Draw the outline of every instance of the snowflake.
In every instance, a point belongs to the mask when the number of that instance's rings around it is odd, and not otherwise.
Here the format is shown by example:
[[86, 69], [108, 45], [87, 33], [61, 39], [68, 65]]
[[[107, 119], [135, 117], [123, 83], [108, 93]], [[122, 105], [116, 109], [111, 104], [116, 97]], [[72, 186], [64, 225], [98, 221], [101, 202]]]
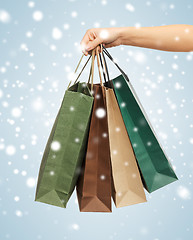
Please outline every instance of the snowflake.
[[96, 112], [95, 113], [98, 118], [104, 118], [106, 114], [106, 113], [105, 109], [101, 108], [96, 109]]

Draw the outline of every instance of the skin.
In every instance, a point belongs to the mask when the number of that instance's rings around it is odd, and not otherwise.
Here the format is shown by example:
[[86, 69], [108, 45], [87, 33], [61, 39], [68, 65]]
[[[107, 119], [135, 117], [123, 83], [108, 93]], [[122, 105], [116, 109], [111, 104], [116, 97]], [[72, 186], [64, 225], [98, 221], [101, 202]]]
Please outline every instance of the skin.
[[179, 24], [174, 25], [169, 25], [150, 27], [124, 27], [102, 28], [94, 28], [87, 30], [81, 42], [81, 47], [83, 52], [86, 56], [91, 53], [92, 49], [97, 48], [100, 52], [99, 44], [103, 44], [106, 48], [115, 47], [121, 45], [128, 45], [133, 46], [153, 49], [165, 51], [180, 52], [189, 52], [193, 51], [193, 25]]

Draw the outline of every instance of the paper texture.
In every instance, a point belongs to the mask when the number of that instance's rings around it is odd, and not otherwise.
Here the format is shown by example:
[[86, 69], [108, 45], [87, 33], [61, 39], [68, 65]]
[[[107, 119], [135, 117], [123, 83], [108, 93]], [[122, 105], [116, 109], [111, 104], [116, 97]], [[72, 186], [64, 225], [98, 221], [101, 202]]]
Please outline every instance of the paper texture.
[[81, 212], [111, 212], [111, 171], [110, 154], [108, 132], [107, 120], [105, 100], [103, 95], [102, 88], [99, 84], [94, 84], [94, 101], [89, 133], [88, 143], [85, 161], [83, 163], [82, 170], [76, 187], [77, 191], [77, 195], [79, 204], [79, 208]]
[[134, 152], [143, 178], [144, 187], [146, 188], [148, 192], [152, 192], [164, 186], [177, 180], [178, 179], [170, 163], [153, 131], [148, 119], [146, 119], [147, 114], [144, 114], [144, 109], [141, 109], [139, 102], [135, 93], [131, 86], [127, 84], [123, 76], [121, 75], [116, 78], [112, 80], [114, 87], [115, 94], [119, 105], [126, 128], [133, 147]]
[[59, 111], [47, 143], [42, 160], [39, 172], [35, 201], [41, 202], [61, 207], [65, 207], [75, 187], [80, 170], [81, 165], [84, 158], [85, 151], [88, 135], [89, 126], [92, 107], [93, 99], [87, 86], [85, 83], [77, 83], [66, 91]]
[[139, 203], [146, 202], [146, 198], [143, 186], [135, 157], [129, 137], [123, 121], [122, 117], [113, 89], [107, 88], [106, 91], [107, 113], [108, 118], [109, 138], [110, 143], [111, 163], [112, 167], [113, 187], [112, 196], [116, 207], [121, 207]]

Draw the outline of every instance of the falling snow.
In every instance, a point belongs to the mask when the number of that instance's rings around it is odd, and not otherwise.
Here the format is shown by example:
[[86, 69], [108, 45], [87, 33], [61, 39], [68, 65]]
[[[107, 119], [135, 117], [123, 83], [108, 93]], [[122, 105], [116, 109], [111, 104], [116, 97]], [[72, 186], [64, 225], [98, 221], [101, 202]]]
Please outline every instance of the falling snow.
[[0, 9], [0, 22], [5, 23], [9, 23], [11, 19], [10, 15], [6, 10]]
[[37, 10], [37, 12], [36, 10], [33, 14], [33, 19], [38, 22], [42, 20], [43, 18], [43, 13], [42, 12]]
[[104, 118], [106, 114], [106, 113], [105, 109], [101, 108], [96, 109], [96, 112], [95, 113], [98, 118]]
[[[33, 0], [18, 4], [14, 1], [2, 1], [0, 8], [0, 26], [1, 30], [0, 43], [1, 60], [0, 65], [0, 156], [1, 164], [0, 185], [1, 189], [0, 204], [1, 208], [0, 215], [2, 222], [5, 226], [1, 230], [1, 239], [22, 239], [36, 240], [52, 239], [57, 234], [58, 239], [93, 239], [107, 239], [112, 240], [125, 238], [130, 240], [153, 239], [151, 240], [172, 239], [178, 240], [191, 238], [193, 234], [192, 210], [193, 148], [193, 99], [192, 95], [193, 83], [193, 70], [192, 66], [193, 52], [167, 52], [123, 45], [108, 50], [114, 58], [114, 62], [118, 63], [128, 76], [141, 102], [147, 113], [161, 144], [178, 176], [179, 180], [151, 194], [147, 193], [148, 202], [146, 206], [135, 205], [124, 209], [115, 209], [109, 220], [109, 215], [85, 214], [78, 213], [78, 202], [75, 191], [67, 209], [57, 209], [53, 206], [45, 205], [34, 201], [37, 182], [38, 172], [46, 144], [69, 81], [75, 81], [86, 60], [85, 56], [76, 74], [75, 68], [82, 54], [80, 42], [86, 30], [95, 27], [100, 28], [107, 27], [132, 26], [138, 29], [147, 26], [155, 26], [179, 23], [192, 24], [193, 6], [191, 2], [173, 1], [143, 1], [139, 2], [131, 1], [113, 1], [105, 0], [80, 3], [76, 0], [61, 1], [53, 0], [45, 2]], [[62, 147], [60, 141], [53, 141], [50, 146], [54, 160]], [[110, 78], [117, 77], [121, 72], [107, 59]], [[90, 68], [87, 66], [80, 77], [80, 81], [87, 81]], [[98, 108], [95, 113], [98, 118], [103, 118], [107, 115], [105, 109]], [[73, 142], [73, 147], [80, 147], [81, 141], [75, 131]], [[74, 107], [73, 102], [67, 107], [70, 114], [76, 114], [79, 109]], [[101, 39], [106, 39], [110, 33], [106, 30], [100, 32]], [[49, 178], [55, 179], [56, 173], [50, 166], [49, 173]], [[94, 73], [94, 82], [99, 82], [97, 64]], [[185, 27], [183, 32], [185, 37], [191, 34], [191, 28]], [[125, 159], [123, 163], [126, 171], [130, 166], [129, 159]], [[173, 40], [177, 45], [182, 39], [177, 33]], [[153, 147], [152, 143], [147, 139], [145, 143], [149, 150]], [[130, 107], [129, 103], [121, 101], [121, 108]], [[76, 130], [81, 132], [84, 127], [80, 122]], [[102, 174], [97, 179], [105, 182], [106, 176]], [[168, 221], [172, 216], [179, 216], [168, 225]], [[103, 138], [108, 138], [108, 132], [101, 132]], [[111, 150], [114, 155], [118, 154], [116, 147]], [[122, 88], [121, 83], [117, 82], [115, 88]], [[138, 127], [133, 127], [133, 133], [139, 132]], [[136, 149], [140, 147], [133, 141], [132, 146]], [[143, 126], [145, 121], [139, 119], [139, 123]], [[115, 126], [116, 133], [120, 131], [119, 126]], [[116, 194], [122, 197], [124, 190]], [[137, 218], [137, 224], [132, 220]], [[102, 96], [96, 96], [97, 100]], [[92, 153], [88, 153], [91, 158]], [[98, 138], [93, 139], [97, 142]], [[136, 177], [133, 173], [132, 178]]]

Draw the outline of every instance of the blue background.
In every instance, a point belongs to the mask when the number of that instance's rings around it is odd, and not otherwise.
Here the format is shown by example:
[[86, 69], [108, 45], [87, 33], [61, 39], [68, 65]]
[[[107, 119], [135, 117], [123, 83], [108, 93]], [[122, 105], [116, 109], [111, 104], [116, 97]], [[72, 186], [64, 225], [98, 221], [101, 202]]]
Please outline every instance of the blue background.
[[[109, 50], [129, 77], [158, 136], [180, 180], [150, 194], [146, 193], [148, 202], [140, 204], [116, 209], [113, 203], [113, 213], [80, 213], [78, 207], [75, 191], [68, 204], [66, 209], [59, 208], [34, 201], [37, 178], [42, 155], [50, 132], [71, 74], [74, 70], [81, 55], [79, 44], [86, 30], [93, 27], [146, 26], [157, 26], [173, 24], [193, 24], [193, 14], [192, 1], [124, 1], [106, 0], [99, 1], [55, 0], [27, 1], [0, 0], [0, 11], [5, 11], [11, 16], [8, 22], [0, 20], [0, 227], [0, 239], [27, 240], [44, 239], [48, 240], [55, 239], [83, 239], [162, 240], [191, 240], [193, 235], [193, 208], [192, 191], [193, 153], [192, 149], [193, 139], [193, 99], [192, 95], [193, 83], [192, 53], [184, 52], [168, 52], [128, 46], [120, 46]], [[108, 62], [111, 77], [116, 77], [119, 73], [112, 63]], [[41, 11], [44, 18], [40, 21], [35, 21], [32, 14], [36, 11]], [[52, 32], [55, 27], [62, 32], [62, 37], [58, 39], [53, 38]], [[81, 77], [81, 81], [88, 80], [88, 67]], [[128, 11], [127, 4], [134, 5], [134, 11]], [[98, 74], [95, 74], [94, 82], [99, 82]]]

